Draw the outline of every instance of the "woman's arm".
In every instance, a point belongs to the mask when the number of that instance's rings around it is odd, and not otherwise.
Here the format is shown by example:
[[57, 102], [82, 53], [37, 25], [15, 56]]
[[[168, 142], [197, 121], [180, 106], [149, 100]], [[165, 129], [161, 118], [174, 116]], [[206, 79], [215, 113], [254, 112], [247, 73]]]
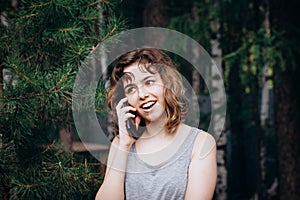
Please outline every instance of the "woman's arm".
[[129, 147], [125, 145], [121, 145], [118, 137], [115, 137], [112, 143], [109, 154], [107, 164], [106, 172], [104, 180], [99, 190], [98, 191], [95, 199], [98, 200], [112, 200], [110, 199], [119, 200], [123, 200], [124, 198], [124, 185], [126, 166], [128, 154], [130, 147]]
[[198, 136], [195, 142], [193, 150], [192, 158], [189, 168], [188, 182], [186, 191], [185, 200], [212, 200], [215, 189], [217, 177], [216, 144], [214, 138], [209, 134], [202, 131]]
[[110, 148], [107, 164], [106, 172], [103, 183], [98, 191], [96, 196], [96, 200], [112, 200], [110, 199], [119, 200], [124, 200], [124, 188], [125, 174], [127, 162], [128, 155], [132, 144], [133, 144], [134, 140], [128, 133], [126, 127], [126, 120], [131, 117], [136, 117], [128, 111], [135, 111], [136, 109], [130, 106], [123, 107], [123, 105], [127, 100], [127, 98], [122, 98], [116, 107], [117, 114], [118, 118], [119, 130], [119, 136], [115, 137]]

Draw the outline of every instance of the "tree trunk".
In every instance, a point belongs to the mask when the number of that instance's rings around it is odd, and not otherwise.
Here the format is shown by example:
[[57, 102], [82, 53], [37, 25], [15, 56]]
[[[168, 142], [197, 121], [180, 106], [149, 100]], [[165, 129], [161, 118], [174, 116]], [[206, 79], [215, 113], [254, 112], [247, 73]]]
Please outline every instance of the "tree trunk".
[[[278, 158], [279, 180], [279, 199], [300, 199], [300, 172], [299, 168], [300, 162], [300, 144], [299, 109], [299, 100], [300, 88], [297, 82], [300, 74], [299, 66], [300, 64], [300, 54], [297, 50], [298, 46], [289, 45], [285, 43], [287, 49], [281, 49], [281, 50], [285, 57], [286, 64], [283, 69], [277, 65], [275, 69], [275, 81], [274, 86], [275, 90], [276, 120], [276, 125], [278, 145]], [[296, 17], [299, 12], [299, 1], [291, 1], [291, 0], [283, 2], [278, 0], [270, 1], [271, 23], [276, 31], [285, 32], [284, 41], [293, 44], [300, 42], [299, 37], [294, 31], [300, 28], [299, 17]], [[288, 49], [294, 51], [294, 57], [292, 61], [286, 53]], [[294, 62], [295, 68], [292, 67]]]
[[4, 82], [3, 70], [4, 68], [0, 59], [0, 108], [2, 108], [3, 101], [2, 103], [3, 99], [2, 101], [3, 97]]
[[[220, 131], [223, 133], [219, 136], [214, 136], [216, 137], [218, 149], [217, 148], [218, 177], [215, 194], [215, 199], [222, 200], [226, 200], [227, 184], [227, 171], [225, 163], [226, 163], [225, 158], [227, 141], [226, 142], [227, 133], [224, 131]], [[219, 19], [214, 19], [210, 24], [211, 30], [217, 37], [210, 40], [211, 46], [211, 53], [212, 57], [218, 68], [223, 75], [222, 68], [222, 50], [220, 47], [219, 38], [220, 40], [220, 24]], [[212, 80], [212, 84], [211, 82], [213, 88], [220, 88], [221, 85], [224, 84], [222, 78], [218, 77], [218, 73], [215, 68], [212, 68], [211, 74]], [[219, 90], [216, 90], [217, 95], [211, 96], [212, 105], [212, 109], [216, 109], [221, 107], [225, 105], [220, 104], [221, 98], [222, 100], [222, 95]], [[212, 122], [214, 125], [214, 132], [219, 132], [217, 124], [221, 124], [223, 123], [218, 121], [224, 117], [219, 114], [214, 116]], [[216, 10], [218, 5], [219, 4], [215, 4]], [[222, 128], [226, 130], [226, 127]]]
[[[291, 73], [286, 72], [281, 74], [279, 71], [276, 77], [281, 78], [280, 83], [275, 83], [276, 117], [278, 144], [279, 180], [279, 195], [281, 200], [288, 199], [300, 199], [300, 193], [299, 189], [300, 185], [300, 171], [299, 169], [300, 159], [299, 155], [300, 151], [299, 141], [300, 143], [299, 122], [299, 117], [297, 108], [299, 108], [298, 101], [299, 103], [299, 98], [296, 98], [294, 94], [296, 91], [295, 85], [296, 77]], [[300, 75], [298, 71], [298, 76]]]
[[[166, 9], [165, 0], [147, 0], [144, 8], [143, 15], [143, 21], [144, 19], [143, 26], [146, 27], [161, 27], [163, 28], [167, 26], [168, 24], [168, 18]], [[166, 40], [165, 35], [156, 33], [158, 34], [154, 35], [151, 36], [155, 36], [156, 40], [152, 42], [154, 46], [158, 44], [163, 44], [165, 41]]]
[[165, 27], [168, 23], [168, 18], [166, 9], [165, 0], [148, 0], [144, 9], [144, 26], [147, 27]]
[[228, 111], [230, 123], [230, 142], [229, 140], [230, 152], [231, 152], [229, 156], [227, 165], [228, 169], [228, 199], [241, 199], [242, 195], [246, 189], [242, 183], [244, 178], [243, 174], [244, 162], [240, 162], [244, 155], [244, 150], [242, 142], [243, 124], [244, 124], [240, 116], [240, 112], [242, 109], [242, 104], [241, 106], [242, 99], [240, 94], [242, 93], [241, 82], [238, 74], [239, 70], [238, 63], [231, 66], [229, 81], [229, 90]]
[[[0, 186], [0, 199], [1, 199], [5, 200], [9, 198], [7, 196], [8, 194], [7, 187], [5, 182], [5, 178], [6, 178], [4, 173], [3, 173], [1, 168], [0, 168], [1, 170], [0, 175], [1, 179]], [[0, 62], [0, 110], [2, 107], [3, 101], [2, 103], [3, 95], [3, 69], [1, 61]], [[1, 151], [3, 147], [3, 142], [2, 144], [3, 138], [2, 132], [0, 135], [0, 151]]]

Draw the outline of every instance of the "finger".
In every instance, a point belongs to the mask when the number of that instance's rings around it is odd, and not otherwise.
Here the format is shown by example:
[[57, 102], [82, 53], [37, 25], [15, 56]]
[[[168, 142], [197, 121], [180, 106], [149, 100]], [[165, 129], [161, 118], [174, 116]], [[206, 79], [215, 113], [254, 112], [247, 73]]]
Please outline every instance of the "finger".
[[135, 110], [137, 109], [131, 106], [127, 106], [123, 108], [122, 109], [126, 112], [133, 111], [137, 111]]
[[126, 96], [125, 98], [121, 99], [117, 105], [116, 108], [120, 109], [121, 108], [122, 108], [124, 103], [129, 100], [127, 98]]
[[135, 118], [135, 115], [129, 112], [125, 114], [126, 119], [131, 118]]

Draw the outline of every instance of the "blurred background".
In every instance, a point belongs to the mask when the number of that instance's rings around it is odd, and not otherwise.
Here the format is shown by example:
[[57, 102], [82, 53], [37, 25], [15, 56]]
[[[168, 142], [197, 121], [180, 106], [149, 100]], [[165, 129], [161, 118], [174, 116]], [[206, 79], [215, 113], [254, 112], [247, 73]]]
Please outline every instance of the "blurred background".
[[[227, 199], [234, 200], [282, 199], [295, 200], [300, 199], [300, 175], [299, 171], [300, 159], [300, 121], [299, 110], [300, 85], [297, 81], [300, 74], [300, 40], [299, 1], [261, 0], [185, 0], [143, 0], [139, 1], [129, 0], [1, 0], [0, 5], [1, 16], [0, 33], [0, 181], [0, 199], [93, 199], [102, 181], [106, 166], [97, 160], [106, 159], [107, 146], [94, 144], [92, 138], [83, 144], [79, 136], [85, 133], [76, 131], [72, 116], [72, 90], [76, 74], [87, 55], [95, 49], [97, 45], [112, 36], [125, 30], [142, 27], [164, 27], [184, 33], [202, 45], [211, 56], [222, 72], [227, 96], [227, 110], [226, 123], [221, 136], [217, 138], [218, 150], [218, 179], [214, 199], [219, 200]], [[179, 70], [189, 82], [197, 95], [201, 114], [199, 128], [206, 130], [210, 119], [211, 100], [204, 81], [199, 73], [184, 60], [173, 55]], [[96, 113], [102, 127], [111, 139], [110, 119], [105, 101], [105, 94], [110, 71], [102, 69], [103, 79], [99, 83], [95, 97]], [[91, 125], [89, 119], [85, 119], [87, 131]], [[98, 159], [89, 152], [97, 152]], [[216, 76], [211, 82], [221, 81]], [[190, 54], [197, 55], [192, 48]]]

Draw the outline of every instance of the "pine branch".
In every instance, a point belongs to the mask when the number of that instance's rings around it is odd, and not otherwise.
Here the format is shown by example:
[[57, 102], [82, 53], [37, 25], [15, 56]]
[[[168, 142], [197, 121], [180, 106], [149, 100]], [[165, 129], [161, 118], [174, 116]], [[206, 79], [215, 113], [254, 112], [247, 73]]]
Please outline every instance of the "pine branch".
[[58, 87], [61, 86], [61, 83], [68, 78], [73, 70], [74, 69], [70, 69], [56, 84], [48, 91], [50, 93]]
[[28, 185], [22, 184], [18, 184], [16, 185], [22, 188], [29, 189], [30, 188], [37, 187], [40, 185], [36, 184], [26, 184]]
[[44, 154], [52, 149], [54, 149], [56, 146], [56, 144], [54, 140], [51, 144], [47, 145], [47, 146], [43, 151], [39, 153], [34, 155], [26, 160], [23, 161], [28, 162], [36, 158], [37, 157], [42, 155], [43, 154]]
[[81, 19], [87, 21], [92, 20], [96, 20], [99, 18], [95, 16], [96, 17], [78, 17], [78, 19]]
[[[0, 132], [5, 132], [4, 136], [6, 142], [11, 140], [14, 145], [12, 151], [0, 151], [0, 159], [4, 158], [5, 164], [9, 185], [8, 189], [12, 200], [17, 199], [93, 199], [95, 194], [102, 180], [97, 165], [89, 165], [92, 157], [66, 152], [53, 141], [58, 141], [58, 131], [60, 127], [73, 126], [72, 117], [70, 113], [70, 106], [72, 102], [72, 89], [77, 71], [86, 57], [99, 42], [107, 39], [124, 27], [122, 21], [118, 21], [113, 14], [114, 3], [107, 0], [65, 0], [61, 1], [43, 0], [23, 1], [22, 5], [14, 13], [13, 26], [8, 31], [7, 35], [0, 38], [3, 45], [7, 50], [1, 54], [4, 61], [4, 66], [10, 69], [13, 76], [10, 83], [5, 83], [5, 88], [3, 92], [3, 106], [0, 111]], [[96, 96], [96, 108], [92, 108], [90, 104], [85, 104], [88, 110], [101, 114], [106, 108], [104, 96]], [[101, 35], [98, 33], [99, 3], [104, 14]], [[81, 162], [86, 158], [86, 163]], [[13, 161], [8, 159], [14, 157]]]
[[19, 70], [18, 71], [18, 67], [14, 64], [12, 64], [13, 69], [18, 73], [16, 74], [18, 74], [24, 79], [28, 82], [32, 84], [36, 84], [35, 85], [37, 84], [35, 83], [29, 79], [26, 75]]
[[54, 1], [53, 1], [55, 5], [63, 8], [67, 10], [68, 10], [72, 9], [68, 6], [66, 6], [62, 4], [57, 3]]
[[101, 39], [101, 43], [102, 42], [106, 40], [113, 35], [114, 35], [115, 31], [116, 33], [117, 27], [116, 25], [115, 25], [112, 30], [103, 37], [103, 39]]
[[52, 3], [54, 2], [51, 0], [49, 2], [40, 4], [36, 4], [29, 7], [30, 9], [35, 8], [39, 8], [44, 7], [51, 4]]
[[62, 93], [64, 94], [62, 94], [64, 98], [67, 102], [67, 103], [71, 104], [72, 102], [72, 94], [70, 92], [66, 91], [64, 92]]
[[91, 7], [99, 4], [100, 3], [109, 3], [109, 1], [107, 0], [98, 0], [94, 2], [87, 5], [87, 7]]
[[38, 16], [38, 14], [27, 14], [29, 15], [22, 16], [17, 19], [17, 20], [21, 20], [34, 17]]

